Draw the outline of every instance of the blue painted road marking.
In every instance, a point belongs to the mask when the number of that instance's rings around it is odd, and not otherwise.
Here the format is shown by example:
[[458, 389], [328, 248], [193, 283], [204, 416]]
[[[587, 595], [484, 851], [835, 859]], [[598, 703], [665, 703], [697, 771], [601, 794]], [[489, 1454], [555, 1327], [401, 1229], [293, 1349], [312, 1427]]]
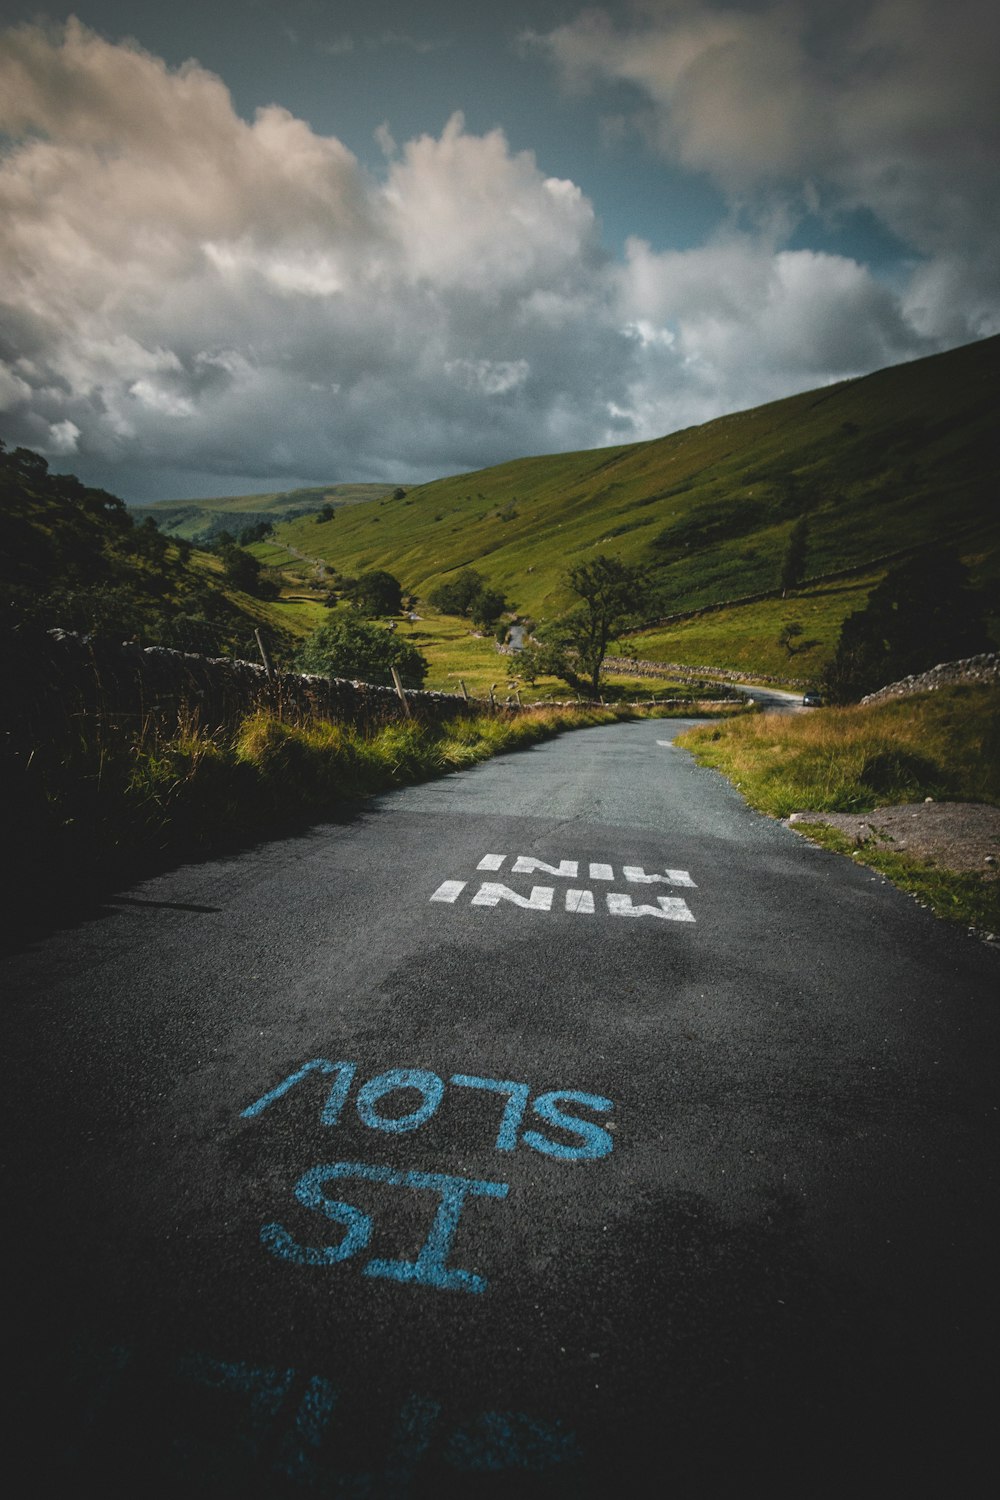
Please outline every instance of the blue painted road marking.
[[323, 1074], [337, 1073], [337, 1080], [327, 1098], [321, 1117], [322, 1124], [336, 1124], [350, 1089], [356, 1068], [354, 1063], [332, 1063], [322, 1058], [310, 1060], [267, 1093], [242, 1111], [242, 1118], [252, 1118], [258, 1115], [270, 1104], [280, 1098], [310, 1073], [317, 1071]]
[[[350, 1177], [398, 1188], [437, 1191], [441, 1200], [424, 1244], [413, 1262], [375, 1257], [363, 1266], [363, 1275], [445, 1290], [482, 1293], [488, 1285], [487, 1278], [446, 1263], [463, 1207], [469, 1197], [505, 1198], [510, 1190], [507, 1183], [429, 1172], [396, 1170], [385, 1166], [343, 1161], [312, 1167], [299, 1178], [293, 1191], [301, 1206], [342, 1227], [338, 1243], [300, 1244], [282, 1222], [265, 1222], [259, 1233], [260, 1244], [275, 1258], [303, 1268], [329, 1268], [353, 1259], [372, 1242], [372, 1217], [354, 1204], [326, 1196], [328, 1182]], [[608, 1113], [614, 1104], [602, 1095], [570, 1089], [548, 1091], [536, 1096], [531, 1108], [539, 1121], [556, 1129], [555, 1138], [537, 1129], [520, 1129], [532, 1093], [527, 1083], [457, 1072], [448, 1079], [449, 1086], [506, 1096], [494, 1144], [497, 1151], [512, 1153], [520, 1143], [559, 1162], [593, 1161], [609, 1155], [614, 1147], [610, 1131], [566, 1107]], [[447, 1089], [442, 1077], [426, 1069], [392, 1068], [360, 1085], [354, 1102], [359, 1120], [370, 1129], [391, 1134], [414, 1133], [438, 1112]], [[241, 1112], [242, 1118], [255, 1119], [297, 1085], [314, 1077], [336, 1076], [321, 1111], [321, 1124], [337, 1125], [357, 1072], [356, 1064], [316, 1058], [299, 1067]], [[410, 1091], [420, 1095], [419, 1103], [404, 1114], [383, 1113], [380, 1105], [389, 1095]]]
[[517, 1134], [530, 1093], [530, 1087], [526, 1084], [455, 1073], [449, 1082], [461, 1087], [481, 1089], [509, 1095], [495, 1144], [498, 1150], [513, 1151], [517, 1144]]
[[280, 1223], [265, 1224], [260, 1231], [261, 1242], [274, 1256], [300, 1266], [314, 1267], [329, 1266], [349, 1259], [370, 1243], [373, 1220], [352, 1204], [327, 1198], [322, 1188], [331, 1180], [354, 1178], [418, 1191], [427, 1190], [439, 1193], [441, 1200], [426, 1240], [415, 1261], [374, 1258], [363, 1267], [363, 1275], [402, 1282], [411, 1282], [441, 1290], [458, 1290], [481, 1294], [489, 1284], [486, 1278], [463, 1269], [447, 1267], [447, 1258], [466, 1198], [481, 1196], [504, 1199], [510, 1190], [507, 1184], [440, 1174], [398, 1170], [353, 1162], [339, 1162], [313, 1167], [301, 1177], [294, 1190], [300, 1204], [344, 1225], [348, 1231], [339, 1245], [301, 1246]]
[[[167, 1426], [154, 1422], [146, 1435], [148, 1488], [162, 1488], [164, 1465], [177, 1486], [204, 1484], [207, 1463], [254, 1488], [265, 1474], [274, 1474], [280, 1484], [291, 1480], [297, 1492], [328, 1496], [408, 1496], [423, 1478], [421, 1493], [434, 1493], [426, 1467], [435, 1449], [439, 1465], [465, 1475], [507, 1475], [513, 1485], [524, 1474], [541, 1474], [581, 1464], [587, 1456], [577, 1434], [559, 1422], [519, 1410], [489, 1409], [473, 1415], [466, 1411], [458, 1424], [439, 1399], [412, 1391], [391, 1406], [367, 1409], [364, 1417], [373, 1467], [365, 1472], [345, 1457], [357, 1447], [345, 1440], [344, 1421], [358, 1422], [357, 1409], [342, 1418], [346, 1405], [359, 1394], [321, 1374], [197, 1353], [166, 1357], [150, 1349], [141, 1358], [129, 1347], [91, 1345], [89, 1339], [82, 1370], [89, 1388], [101, 1389], [100, 1409], [78, 1413], [72, 1424], [73, 1447], [106, 1445], [109, 1436], [136, 1417], [131, 1395], [146, 1388], [161, 1390], [164, 1377], [200, 1392], [197, 1412], [187, 1402], [163, 1412]], [[109, 1383], [104, 1377], [112, 1369], [118, 1377]]]
[[[438, 1075], [424, 1070], [394, 1069], [368, 1081], [359, 1091], [356, 1102], [357, 1113], [364, 1124], [389, 1133], [403, 1133], [417, 1129], [436, 1112], [444, 1092], [444, 1083]], [[388, 1094], [398, 1090], [418, 1090], [423, 1096], [423, 1103], [409, 1114], [396, 1117], [387, 1117], [375, 1112], [374, 1105]]]
[[612, 1101], [603, 1097], [576, 1091], [554, 1091], [539, 1096], [533, 1103], [533, 1110], [541, 1119], [581, 1138], [581, 1145], [569, 1146], [553, 1141], [536, 1131], [526, 1131], [522, 1138], [525, 1143], [544, 1154], [564, 1161], [598, 1159], [609, 1154], [613, 1148], [613, 1139], [605, 1129], [593, 1123], [565, 1113], [559, 1107], [565, 1100], [599, 1112], [609, 1112], [613, 1107]]
[[[445, 1094], [445, 1084], [439, 1075], [424, 1069], [390, 1069], [370, 1079], [358, 1089], [356, 1108], [359, 1118], [367, 1127], [387, 1133], [406, 1133], [416, 1130], [435, 1114]], [[538, 1118], [579, 1135], [585, 1143], [578, 1147], [559, 1145], [533, 1129], [520, 1135], [520, 1141], [545, 1155], [563, 1160], [592, 1159], [608, 1154], [612, 1148], [611, 1136], [601, 1127], [559, 1110], [558, 1103], [568, 1101], [603, 1114], [613, 1108], [612, 1102], [600, 1095], [572, 1090], [545, 1091], [536, 1098], [533, 1108]], [[241, 1118], [257, 1118], [265, 1109], [285, 1096], [292, 1087], [315, 1074], [337, 1073], [337, 1080], [321, 1111], [321, 1124], [336, 1126], [357, 1071], [355, 1063], [311, 1059], [241, 1112]], [[532, 1089], [525, 1083], [456, 1072], [448, 1081], [452, 1086], [508, 1095], [495, 1143], [496, 1150], [513, 1151], [519, 1142], [518, 1133]], [[374, 1106], [397, 1089], [413, 1089], [423, 1094], [423, 1102], [408, 1114], [396, 1117], [381, 1115]]]

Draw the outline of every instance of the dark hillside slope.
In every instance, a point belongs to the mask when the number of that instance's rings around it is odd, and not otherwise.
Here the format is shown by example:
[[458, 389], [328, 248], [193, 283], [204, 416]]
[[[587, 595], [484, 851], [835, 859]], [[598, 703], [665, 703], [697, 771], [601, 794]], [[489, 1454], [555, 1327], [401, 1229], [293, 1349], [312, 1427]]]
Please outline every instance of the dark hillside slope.
[[435, 482], [339, 512], [335, 529], [299, 522], [280, 527], [278, 538], [348, 574], [384, 566], [410, 590], [422, 597], [458, 568], [474, 566], [536, 620], [557, 617], [571, 602], [562, 580], [565, 569], [602, 551], [652, 566], [656, 582], [649, 601], [649, 617], [775, 588], [791, 527], [800, 516], [808, 518], [807, 577], [817, 577], [932, 542], [954, 542], [986, 581], [1000, 573], [996, 497], [998, 453], [995, 431], [1000, 363], [1000, 337], [774, 402], [647, 442], [590, 451], [528, 458]]
[[27, 448], [9, 450], [0, 441], [0, 505], [4, 543], [0, 557], [0, 625], [6, 655], [30, 662], [33, 648], [48, 629], [58, 627], [96, 641], [134, 640], [141, 645], [160, 645], [212, 655], [257, 653], [253, 632], [261, 617], [256, 602], [223, 585], [221, 575], [187, 545], [164, 536], [150, 520], [137, 525], [120, 498], [83, 485], [74, 475], [51, 474], [45, 459]]

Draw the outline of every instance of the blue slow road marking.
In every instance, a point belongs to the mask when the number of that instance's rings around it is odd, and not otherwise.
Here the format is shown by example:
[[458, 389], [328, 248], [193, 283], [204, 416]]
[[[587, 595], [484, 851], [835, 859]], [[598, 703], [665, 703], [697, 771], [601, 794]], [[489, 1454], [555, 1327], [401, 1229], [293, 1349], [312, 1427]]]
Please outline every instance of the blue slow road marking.
[[300, 1266], [329, 1266], [349, 1259], [369, 1245], [373, 1220], [353, 1205], [326, 1197], [323, 1188], [328, 1181], [353, 1178], [398, 1187], [436, 1192], [441, 1200], [427, 1237], [415, 1261], [370, 1259], [363, 1268], [364, 1275], [420, 1284], [438, 1289], [482, 1293], [488, 1284], [485, 1277], [447, 1266], [447, 1259], [466, 1197], [506, 1198], [508, 1184], [424, 1172], [402, 1171], [360, 1163], [340, 1162], [313, 1167], [302, 1176], [293, 1191], [301, 1204], [344, 1226], [346, 1233], [338, 1245], [300, 1246], [280, 1223], [269, 1223], [260, 1230], [261, 1243], [275, 1256]]
[[[334, 1242], [302, 1243], [277, 1219], [262, 1225], [259, 1242], [273, 1256], [299, 1268], [328, 1269], [355, 1259], [372, 1243], [373, 1217], [348, 1201], [326, 1194], [329, 1182], [355, 1179], [392, 1188], [436, 1192], [440, 1200], [426, 1239], [414, 1261], [373, 1257], [362, 1266], [363, 1275], [434, 1289], [482, 1294], [489, 1284], [487, 1277], [447, 1264], [459, 1220], [469, 1198], [506, 1199], [510, 1191], [508, 1183], [428, 1171], [404, 1171], [377, 1164], [339, 1161], [313, 1166], [300, 1176], [292, 1191], [301, 1206], [340, 1226], [341, 1234]], [[612, 1133], [587, 1115], [610, 1113], [614, 1103], [602, 1095], [574, 1089], [547, 1090], [532, 1098], [528, 1083], [457, 1072], [446, 1081], [429, 1069], [391, 1068], [361, 1083], [353, 1100], [358, 1118], [370, 1130], [398, 1135], [416, 1132], [436, 1114], [451, 1089], [476, 1090], [501, 1097], [503, 1103], [493, 1148], [508, 1155], [521, 1145], [561, 1163], [597, 1161], [613, 1150]], [[357, 1077], [356, 1063], [315, 1058], [298, 1067], [241, 1112], [243, 1119], [255, 1120], [299, 1085], [309, 1086], [316, 1078], [324, 1080], [320, 1122], [333, 1128], [339, 1123]], [[522, 1128], [529, 1104], [537, 1123], [551, 1129]], [[392, 1096], [402, 1096], [403, 1108], [392, 1108]]]
[[[588, 1112], [609, 1113], [614, 1107], [611, 1100], [598, 1094], [571, 1089], [547, 1091], [538, 1095], [530, 1106], [539, 1120], [577, 1138], [575, 1145], [542, 1134], [539, 1130], [519, 1130], [532, 1092], [529, 1084], [457, 1072], [448, 1079], [448, 1085], [507, 1096], [494, 1144], [496, 1150], [512, 1152], [520, 1142], [545, 1155], [565, 1161], [598, 1159], [611, 1153], [614, 1139], [607, 1130], [577, 1113], [570, 1113], [562, 1106], [575, 1105]], [[442, 1077], [428, 1070], [394, 1068], [377, 1075], [360, 1086], [354, 1103], [360, 1121], [372, 1130], [394, 1134], [416, 1131], [436, 1113], [448, 1093]], [[335, 1126], [339, 1121], [357, 1073], [357, 1064], [316, 1058], [300, 1066], [241, 1112], [241, 1118], [254, 1119], [308, 1078], [336, 1075], [319, 1114], [322, 1125]], [[413, 1091], [421, 1095], [421, 1102], [404, 1114], [390, 1114], [380, 1107], [396, 1091]]]

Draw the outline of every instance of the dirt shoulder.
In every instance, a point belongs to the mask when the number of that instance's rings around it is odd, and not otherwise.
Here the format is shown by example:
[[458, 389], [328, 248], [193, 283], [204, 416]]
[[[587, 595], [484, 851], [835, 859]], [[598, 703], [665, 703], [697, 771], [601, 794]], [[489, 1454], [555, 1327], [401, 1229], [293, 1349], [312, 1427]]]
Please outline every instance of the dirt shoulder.
[[866, 813], [793, 812], [785, 821], [790, 827], [808, 823], [821, 823], [834, 827], [861, 846], [901, 853], [954, 872], [979, 874], [996, 879], [1000, 868], [1000, 808], [980, 803], [927, 801], [878, 807]]

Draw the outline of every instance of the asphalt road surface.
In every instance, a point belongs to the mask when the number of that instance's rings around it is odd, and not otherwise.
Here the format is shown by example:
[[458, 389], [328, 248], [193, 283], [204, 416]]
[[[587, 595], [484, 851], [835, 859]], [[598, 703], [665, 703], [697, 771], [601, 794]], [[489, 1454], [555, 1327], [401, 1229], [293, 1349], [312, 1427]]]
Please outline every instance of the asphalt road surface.
[[992, 1493], [997, 1389], [997, 1093], [1000, 954], [942, 924], [881, 879], [748, 809], [735, 788], [672, 744], [676, 720], [592, 728], [432, 783], [376, 798], [354, 819], [159, 876], [109, 898], [90, 918], [26, 942], [3, 960], [7, 1414], [15, 1419], [4, 1462], [17, 1496], [75, 1493], [85, 1482], [100, 1497], [489, 1497], [951, 1495]]

